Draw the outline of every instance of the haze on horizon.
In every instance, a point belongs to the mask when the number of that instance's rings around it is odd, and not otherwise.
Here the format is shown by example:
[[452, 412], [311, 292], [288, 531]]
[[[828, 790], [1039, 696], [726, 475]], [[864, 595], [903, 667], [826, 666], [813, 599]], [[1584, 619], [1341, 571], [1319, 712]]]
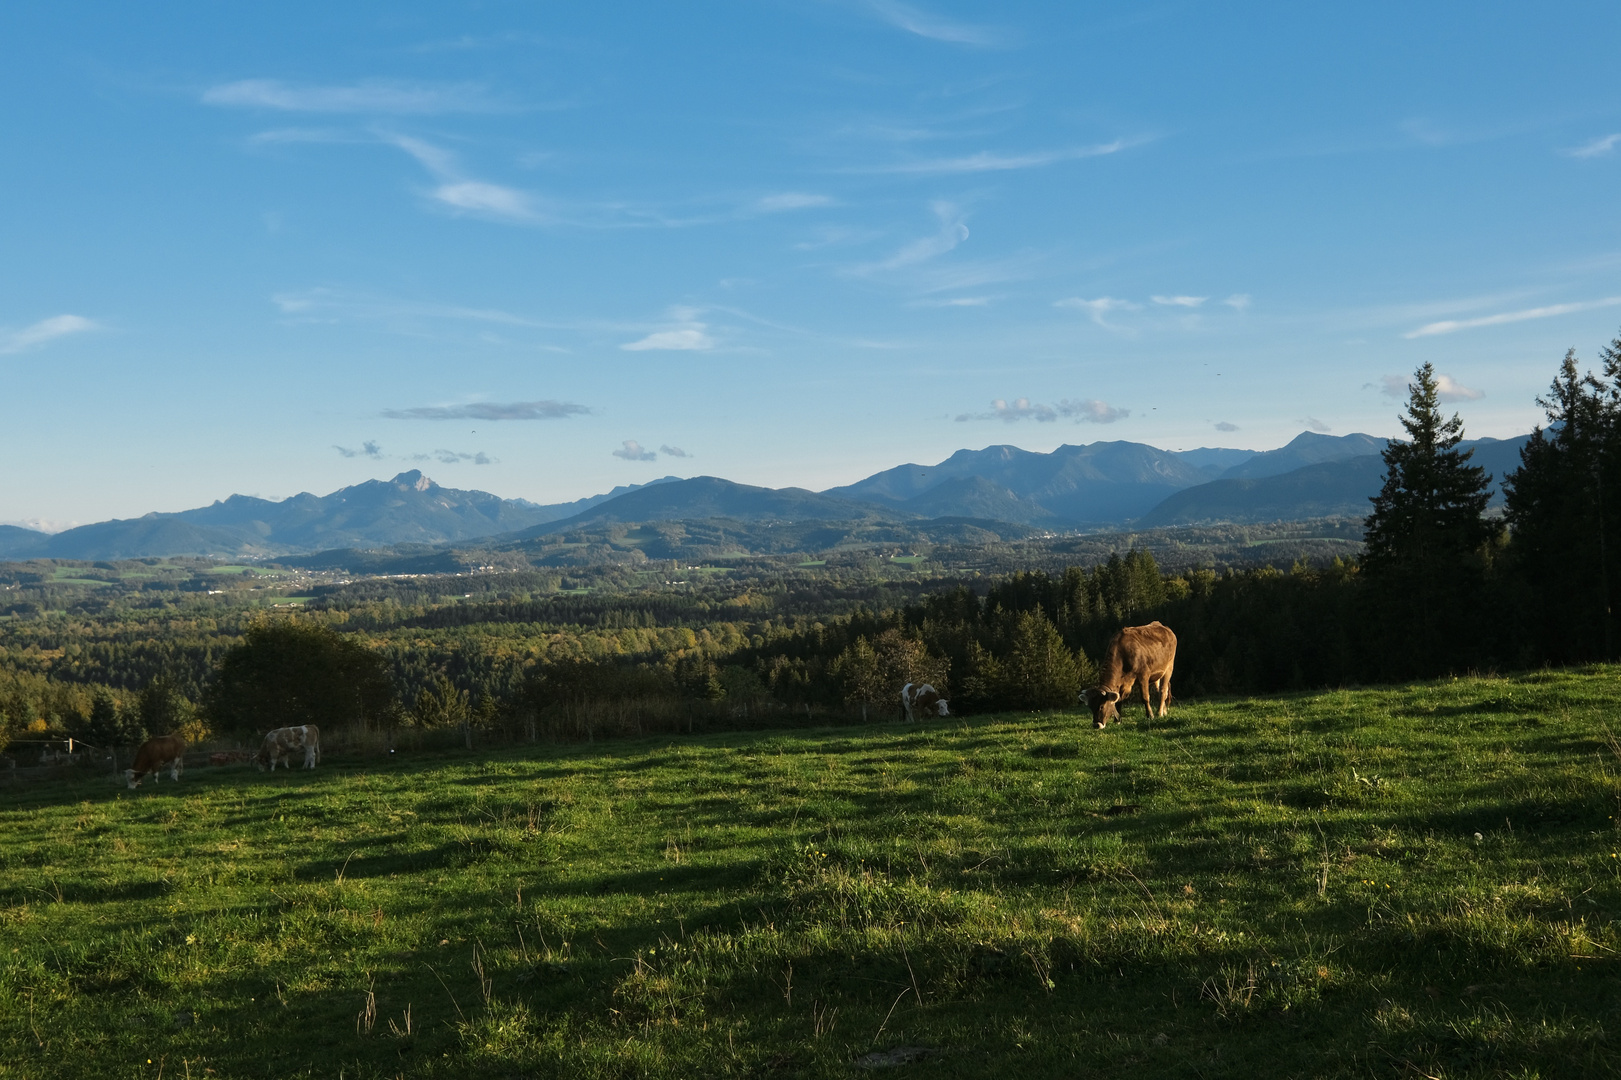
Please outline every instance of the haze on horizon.
[[1610, 75], [1621, 10], [1597, 3], [1356, 6], [910, 3], [903, 0], [760, 0], [685, 8], [639, 5], [538, 12], [517, 4], [130, 8], [106, 3], [0, 9], [0, 146], [1, 521], [68, 524], [204, 505], [234, 492], [281, 499], [421, 467], [442, 484], [552, 504], [673, 473], [820, 490], [896, 465], [1005, 442], [1038, 451], [1100, 440], [1272, 449], [1304, 430], [1395, 436], [1407, 375], [1430, 360], [1473, 437], [1523, 434], [1566, 347], [1590, 361], [1621, 324], [1621, 89]]

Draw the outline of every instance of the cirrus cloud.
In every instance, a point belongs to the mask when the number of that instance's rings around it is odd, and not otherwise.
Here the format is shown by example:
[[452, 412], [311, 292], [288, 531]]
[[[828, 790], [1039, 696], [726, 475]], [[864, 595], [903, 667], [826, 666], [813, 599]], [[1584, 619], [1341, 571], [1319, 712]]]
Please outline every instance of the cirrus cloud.
[[381, 414], [385, 418], [413, 420], [479, 420], [490, 421], [563, 419], [571, 416], [589, 414], [590, 408], [577, 404], [552, 400], [521, 402], [478, 402], [452, 406], [431, 406], [384, 410]]
[[511, 106], [491, 98], [486, 89], [478, 84], [410, 82], [382, 79], [369, 79], [343, 85], [294, 85], [280, 79], [244, 79], [211, 87], [202, 94], [204, 104], [295, 112], [408, 115], [439, 115], [453, 113], [483, 113], [509, 111]]
[[47, 318], [8, 334], [0, 334], [0, 354], [18, 353], [44, 344], [58, 338], [99, 329], [98, 324], [87, 318], [70, 313]]

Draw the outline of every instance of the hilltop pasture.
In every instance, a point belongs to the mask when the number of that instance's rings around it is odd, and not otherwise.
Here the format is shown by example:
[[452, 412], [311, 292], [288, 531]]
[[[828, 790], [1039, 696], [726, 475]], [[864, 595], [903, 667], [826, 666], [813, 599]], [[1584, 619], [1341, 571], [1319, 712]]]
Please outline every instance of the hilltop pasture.
[[1096, 734], [1078, 713], [977, 716], [919, 723], [380, 756], [332, 754], [315, 773], [205, 767], [132, 793], [102, 776], [0, 790], [0, 1077], [625, 1077], [890, 1075], [920, 1077], [1600, 1076], [1620, 1072], [1621, 748], [1609, 729], [1621, 668], [1598, 667], [1313, 694], [1178, 702], [1162, 721], [1128, 710], [1125, 723]]

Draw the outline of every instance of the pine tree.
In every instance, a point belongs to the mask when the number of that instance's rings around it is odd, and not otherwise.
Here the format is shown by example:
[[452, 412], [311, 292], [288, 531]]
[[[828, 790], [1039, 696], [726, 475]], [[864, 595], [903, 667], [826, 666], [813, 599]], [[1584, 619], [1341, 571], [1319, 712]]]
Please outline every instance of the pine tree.
[[1580, 373], [1574, 349], [1568, 351], [1546, 397], [1536, 399], [1548, 418], [1547, 428], [1537, 427], [1521, 453], [1521, 467], [1508, 478], [1507, 517], [1513, 537], [1508, 551], [1514, 574], [1529, 590], [1525, 621], [1534, 628], [1527, 649], [1536, 659], [1565, 661], [1614, 656], [1614, 591], [1621, 582], [1621, 498], [1621, 350], [1621, 338], [1602, 351], [1604, 377]]
[[1428, 361], [1415, 372], [1403, 425], [1409, 440], [1390, 442], [1385, 450], [1386, 479], [1365, 523], [1364, 575], [1373, 594], [1387, 674], [1396, 676], [1487, 662], [1481, 622], [1486, 548], [1499, 529], [1483, 517], [1490, 495], [1489, 479], [1482, 468], [1469, 464], [1473, 451], [1458, 451], [1464, 428], [1459, 416], [1443, 418], [1433, 366]]
[[1425, 572], [1469, 558], [1491, 539], [1496, 529], [1482, 517], [1490, 497], [1489, 481], [1481, 467], [1468, 464], [1473, 451], [1457, 451], [1464, 427], [1457, 414], [1443, 420], [1432, 365], [1427, 362], [1416, 371], [1410, 390], [1407, 415], [1400, 418], [1410, 440], [1390, 442], [1382, 454], [1387, 467], [1384, 485], [1365, 524], [1364, 570], [1371, 576]]

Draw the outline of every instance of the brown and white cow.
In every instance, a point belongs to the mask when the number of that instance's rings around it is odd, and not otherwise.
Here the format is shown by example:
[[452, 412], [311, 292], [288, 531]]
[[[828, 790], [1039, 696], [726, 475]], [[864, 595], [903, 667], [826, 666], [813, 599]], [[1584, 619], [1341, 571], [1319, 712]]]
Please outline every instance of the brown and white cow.
[[169, 766], [172, 780], [178, 781], [183, 770], [186, 742], [178, 736], [166, 735], [148, 739], [137, 748], [132, 766], [124, 771], [129, 790], [135, 790], [147, 775], [151, 775], [154, 783], [158, 783], [158, 774], [165, 765]]
[[[273, 771], [296, 751], [303, 750], [305, 769], [315, 768], [320, 756], [319, 730], [314, 724], [274, 729], [265, 736], [255, 760], [256, 767]], [[292, 768], [289, 760], [285, 767]]]
[[900, 692], [903, 718], [908, 721], [916, 720], [918, 713], [943, 717], [949, 716], [948, 703], [931, 684], [919, 684], [907, 683]]
[[1110, 641], [1102, 665], [1100, 687], [1082, 690], [1080, 696], [1092, 712], [1095, 728], [1103, 729], [1110, 720], [1119, 720], [1117, 705], [1140, 688], [1148, 718], [1154, 718], [1151, 690], [1157, 688], [1160, 697], [1159, 716], [1164, 716], [1170, 696], [1170, 682], [1175, 659], [1176, 637], [1170, 629], [1156, 621], [1144, 626], [1122, 628]]

